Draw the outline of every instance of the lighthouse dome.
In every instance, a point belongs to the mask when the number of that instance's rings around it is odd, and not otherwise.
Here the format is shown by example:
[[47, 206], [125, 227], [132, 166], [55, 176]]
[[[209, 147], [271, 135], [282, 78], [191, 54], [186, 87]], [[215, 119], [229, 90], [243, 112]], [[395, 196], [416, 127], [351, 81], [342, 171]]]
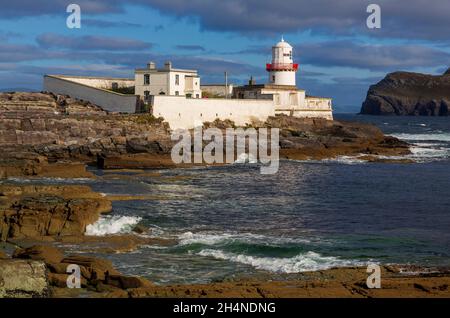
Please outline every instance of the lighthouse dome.
[[276, 44], [275, 47], [280, 48], [290, 48], [291, 50], [292, 46], [282, 38], [281, 41]]

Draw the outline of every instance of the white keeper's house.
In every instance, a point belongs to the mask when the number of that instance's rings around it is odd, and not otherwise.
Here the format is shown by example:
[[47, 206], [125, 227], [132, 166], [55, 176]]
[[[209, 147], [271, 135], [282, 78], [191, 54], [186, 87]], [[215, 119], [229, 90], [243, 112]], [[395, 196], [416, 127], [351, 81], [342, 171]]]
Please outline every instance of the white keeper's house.
[[[297, 88], [296, 83], [296, 73], [300, 66], [293, 61], [293, 47], [283, 39], [272, 48], [272, 62], [266, 65], [269, 79], [267, 84], [257, 84], [251, 79], [247, 85], [229, 88], [223, 84], [225, 95], [233, 98], [203, 98], [200, 77], [196, 70], [173, 68], [171, 62], [166, 62], [162, 68], [158, 68], [154, 62], [149, 62], [145, 68], [135, 69], [135, 79], [60, 75], [44, 75], [44, 90], [58, 94], [68, 95], [74, 98], [90, 101], [108, 111], [125, 113], [144, 112], [150, 112], [157, 117], [163, 117], [170, 125], [172, 129], [184, 128], [189, 129], [200, 125], [205, 122], [211, 122], [217, 119], [234, 121], [238, 125], [250, 124], [256, 121], [265, 121], [270, 116], [281, 114], [298, 117], [321, 118], [332, 120], [332, 99], [308, 96], [304, 90]], [[210, 89], [218, 90], [219, 85], [209, 85]], [[221, 93], [214, 96], [220, 97]]]
[[149, 62], [146, 68], [135, 70], [135, 94], [141, 96], [144, 101], [150, 101], [150, 95], [161, 95], [184, 96], [187, 98], [202, 98], [202, 93], [200, 87], [200, 78], [196, 70], [177, 69], [172, 67], [172, 62], [166, 62], [163, 68], [157, 69], [154, 62]]

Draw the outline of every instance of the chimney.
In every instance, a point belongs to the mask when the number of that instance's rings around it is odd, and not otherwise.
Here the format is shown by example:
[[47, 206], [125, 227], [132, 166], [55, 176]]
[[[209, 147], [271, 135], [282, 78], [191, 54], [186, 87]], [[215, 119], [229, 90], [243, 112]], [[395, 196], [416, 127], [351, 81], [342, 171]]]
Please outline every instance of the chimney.
[[148, 63], [147, 66], [148, 69], [153, 69], [151, 70], [156, 69], [156, 64], [152, 61]]
[[168, 62], [165, 62], [164, 66], [166, 70], [170, 70], [172, 67], [172, 63], [170, 61], [166, 61]]
[[254, 81], [253, 76], [251, 76], [249, 82], [249, 86], [252, 86], [256, 84], [255, 79]]

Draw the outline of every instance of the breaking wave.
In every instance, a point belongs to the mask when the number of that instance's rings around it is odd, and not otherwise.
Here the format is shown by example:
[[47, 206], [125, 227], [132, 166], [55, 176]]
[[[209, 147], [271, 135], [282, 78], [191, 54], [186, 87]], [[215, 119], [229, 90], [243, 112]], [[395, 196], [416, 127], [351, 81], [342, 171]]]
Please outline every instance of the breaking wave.
[[404, 157], [414, 160], [418, 162], [426, 162], [446, 159], [450, 158], [450, 148], [448, 143], [450, 142], [450, 133], [432, 133], [416, 134], [401, 133], [397, 134], [393, 134], [394, 137], [404, 140], [412, 144], [412, 147], [410, 148], [411, 154]]
[[226, 243], [231, 242], [236, 242], [256, 244], [276, 244], [299, 243], [311, 243], [311, 241], [306, 239], [300, 238], [294, 238], [272, 237], [257, 234], [247, 233], [240, 233], [236, 234], [232, 233], [198, 233], [186, 232], [178, 236], [180, 246], [195, 244], [210, 245], [214, 245]]
[[141, 217], [125, 216], [102, 216], [98, 221], [93, 224], [87, 226], [86, 229], [85, 235], [96, 236], [101, 236], [110, 234], [129, 233], [132, 231], [133, 227], [141, 221]]
[[335, 267], [345, 267], [361, 265], [363, 264], [361, 262], [338, 259], [340, 258], [330, 256], [326, 257], [311, 251], [289, 258], [260, 257], [224, 252], [219, 250], [205, 249], [196, 254], [197, 255], [219, 259], [249, 265], [257, 269], [280, 273], [297, 273], [301, 272], [323, 270]]
[[254, 164], [258, 163], [258, 161], [255, 157], [250, 154], [245, 153], [241, 153], [243, 154], [240, 154], [234, 163], [237, 164], [243, 164], [245, 163]]
[[391, 134], [391, 136], [396, 137], [396, 138], [408, 141], [439, 141], [450, 142], [450, 134], [448, 133], [435, 133], [417, 134], [400, 133], [396, 134]]

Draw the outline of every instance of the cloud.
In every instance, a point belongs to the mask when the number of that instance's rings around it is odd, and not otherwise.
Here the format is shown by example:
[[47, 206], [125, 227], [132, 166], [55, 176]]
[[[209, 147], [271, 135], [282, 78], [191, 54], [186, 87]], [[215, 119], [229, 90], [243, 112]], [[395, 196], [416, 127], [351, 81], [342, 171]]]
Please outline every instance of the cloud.
[[203, 46], [197, 45], [176, 45], [175, 48], [179, 50], [192, 51], [205, 51], [205, 48]]
[[65, 36], [52, 33], [47, 33], [38, 36], [36, 40], [39, 45], [44, 48], [52, 48], [76, 50], [98, 50], [121, 51], [146, 50], [152, 47], [152, 43], [132, 39], [115, 37], [95, 36], [81, 36], [77, 37], [71, 36]]
[[405, 69], [409, 69], [447, 65], [450, 58], [450, 54], [444, 51], [434, 49], [430, 47], [417, 45], [375, 45], [359, 43], [347, 40], [345, 41], [336, 41], [316, 43], [305, 43], [295, 46], [295, 50], [296, 60], [304, 64], [310, 64], [315, 66], [332, 67], [350, 67], [375, 71], [383, 71]]
[[219, 31], [229, 31], [241, 33], [248, 35], [275, 34], [302, 31], [310, 31], [314, 33], [337, 34], [345, 35], [358, 34], [380, 37], [395, 37], [415, 39], [420, 38], [424, 39], [447, 40], [450, 32], [450, 21], [448, 13], [450, 9], [450, 2], [446, 0], [410, 0], [406, 1], [392, 0], [377, 0], [382, 10], [382, 30], [369, 30], [366, 26], [366, 20], [369, 15], [366, 11], [368, 5], [374, 1], [370, 0], [340, 0], [338, 4], [335, 0], [317, 0], [313, 1], [305, 0], [232, 0], [226, 1], [204, 0], [136, 0], [140, 3], [151, 6], [166, 14], [179, 17], [191, 17], [197, 20], [203, 29]]
[[[339, 0], [339, 4], [334, 0], [229, 0], [225, 1], [209, 0], [135, 0], [131, 1], [109, 0], [77, 0], [77, 4], [81, 6], [82, 14], [97, 15], [115, 13], [125, 13], [127, 5], [137, 5], [158, 10], [164, 14], [181, 18], [186, 18], [190, 21], [197, 21], [202, 29], [207, 30], [234, 32], [251, 36], [275, 35], [305, 31], [309, 31], [315, 34], [338, 35], [360, 35], [384, 38], [396, 38], [434, 40], [449, 42], [450, 24], [449, 14], [450, 4], [449, 0], [410, 0], [406, 1], [396, 0], [379, 0], [375, 2], [381, 6], [382, 12], [382, 28], [378, 30], [369, 30], [366, 26], [366, 20], [369, 15], [366, 11], [367, 7], [374, 0]], [[22, 17], [48, 15], [58, 15], [67, 16], [66, 9], [69, 2], [65, 0], [16, 0], [2, 3], [0, 18], [7, 19], [16, 19]]]
[[[1, 5], [0, 18], [7, 19], [17, 19], [23, 17], [27, 17], [47, 15], [67, 15], [66, 10], [67, 7], [71, 2], [64, 0], [16, 0], [12, 1], [3, 1]], [[74, 2], [81, 6], [82, 14], [95, 14], [116, 13], [120, 13], [124, 12], [123, 5], [124, 1], [114, 0], [98, 0], [94, 1], [88, 0], [78, 0]]]
[[101, 28], [140, 28], [144, 26], [141, 24], [122, 21], [112, 21], [96, 19], [84, 19], [82, 20], [83, 26], [89, 26]]

